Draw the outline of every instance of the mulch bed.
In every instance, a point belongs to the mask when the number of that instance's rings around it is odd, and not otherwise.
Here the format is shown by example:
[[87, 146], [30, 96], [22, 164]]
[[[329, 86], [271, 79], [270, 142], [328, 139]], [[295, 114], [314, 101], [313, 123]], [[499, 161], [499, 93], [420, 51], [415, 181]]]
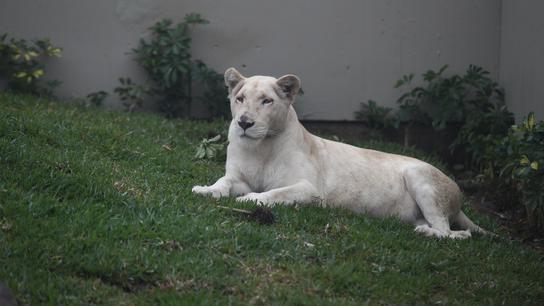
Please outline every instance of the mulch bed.
[[520, 241], [524, 244], [531, 247], [544, 254], [544, 233], [535, 231], [531, 229], [525, 216], [524, 210], [520, 209], [516, 210], [508, 210], [502, 209], [496, 202], [492, 200], [493, 197], [486, 194], [486, 192], [477, 192], [473, 193], [465, 191], [465, 193], [469, 199], [471, 205], [476, 211], [489, 217], [495, 221], [504, 231], [508, 233], [510, 239]]

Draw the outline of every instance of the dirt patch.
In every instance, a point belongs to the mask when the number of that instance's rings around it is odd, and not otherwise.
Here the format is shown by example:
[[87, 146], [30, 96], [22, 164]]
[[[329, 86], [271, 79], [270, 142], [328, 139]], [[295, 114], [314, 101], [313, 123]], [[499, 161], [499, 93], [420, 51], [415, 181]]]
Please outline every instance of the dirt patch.
[[126, 293], [131, 293], [153, 289], [153, 288], [157, 287], [157, 281], [149, 279], [145, 279], [138, 277], [122, 277], [121, 275], [115, 274], [108, 275], [93, 271], [81, 270], [73, 273], [67, 273], [71, 276], [83, 279], [92, 280], [109, 286], [118, 288]]
[[493, 196], [489, 196], [486, 192], [481, 192], [470, 194], [469, 192], [465, 192], [469, 200], [471, 207], [480, 213], [489, 217], [495, 221], [500, 227], [502, 229], [508, 233], [509, 239], [519, 241], [526, 245], [531, 247], [544, 254], [544, 234], [533, 231], [530, 227], [524, 212], [522, 209], [510, 210], [501, 209], [497, 202], [493, 200]]

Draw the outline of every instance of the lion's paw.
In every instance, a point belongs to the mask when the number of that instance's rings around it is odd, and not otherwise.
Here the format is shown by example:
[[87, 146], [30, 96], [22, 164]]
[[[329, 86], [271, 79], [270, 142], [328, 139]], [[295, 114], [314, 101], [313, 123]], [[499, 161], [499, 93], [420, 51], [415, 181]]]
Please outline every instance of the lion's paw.
[[266, 197], [262, 196], [262, 194], [258, 193], [250, 193], [243, 196], [238, 197], [237, 196], [236, 201], [241, 202], [254, 202], [259, 206], [265, 206], [270, 207], [274, 206], [274, 202], [269, 201]]
[[192, 192], [198, 194], [209, 196], [211, 196], [215, 198], [219, 198], [224, 196], [228, 196], [227, 194], [223, 194], [220, 189], [213, 188], [210, 186], [195, 186], [192, 188]]

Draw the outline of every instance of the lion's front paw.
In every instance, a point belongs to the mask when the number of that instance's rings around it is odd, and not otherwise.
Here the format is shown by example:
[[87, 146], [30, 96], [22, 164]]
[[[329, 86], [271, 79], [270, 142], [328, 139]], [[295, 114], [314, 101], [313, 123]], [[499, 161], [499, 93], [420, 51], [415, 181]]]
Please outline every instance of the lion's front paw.
[[250, 193], [243, 196], [238, 197], [237, 196], [236, 201], [243, 202], [255, 202], [257, 205], [262, 206], [266, 206], [270, 207], [274, 206], [275, 203], [271, 201], [265, 197], [260, 193]]
[[215, 198], [219, 198], [224, 196], [228, 196], [228, 194], [226, 194], [220, 190], [212, 187], [210, 186], [195, 186], [192, 188], [192, 192], [197, 194], [206, 195], [210, 195]]

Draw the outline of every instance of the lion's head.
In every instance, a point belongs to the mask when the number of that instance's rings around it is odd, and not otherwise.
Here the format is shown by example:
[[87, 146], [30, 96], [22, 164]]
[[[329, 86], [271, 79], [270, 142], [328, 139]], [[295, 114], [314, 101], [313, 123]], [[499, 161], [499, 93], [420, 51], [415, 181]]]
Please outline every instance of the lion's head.
[[276, 135], [284, 129], [289, 110], [300, 88], [301, 83], [298, 77], [294, 75], [286, 75], [278, 79], [266, 76], [253, 76], [247, 78], [243, 76], [234, 68], [228, 68], [224, 75], [226, 86], [228, 87], [231, 111], [233, 120], [232, 125], [236, 136], [256, 140]]

